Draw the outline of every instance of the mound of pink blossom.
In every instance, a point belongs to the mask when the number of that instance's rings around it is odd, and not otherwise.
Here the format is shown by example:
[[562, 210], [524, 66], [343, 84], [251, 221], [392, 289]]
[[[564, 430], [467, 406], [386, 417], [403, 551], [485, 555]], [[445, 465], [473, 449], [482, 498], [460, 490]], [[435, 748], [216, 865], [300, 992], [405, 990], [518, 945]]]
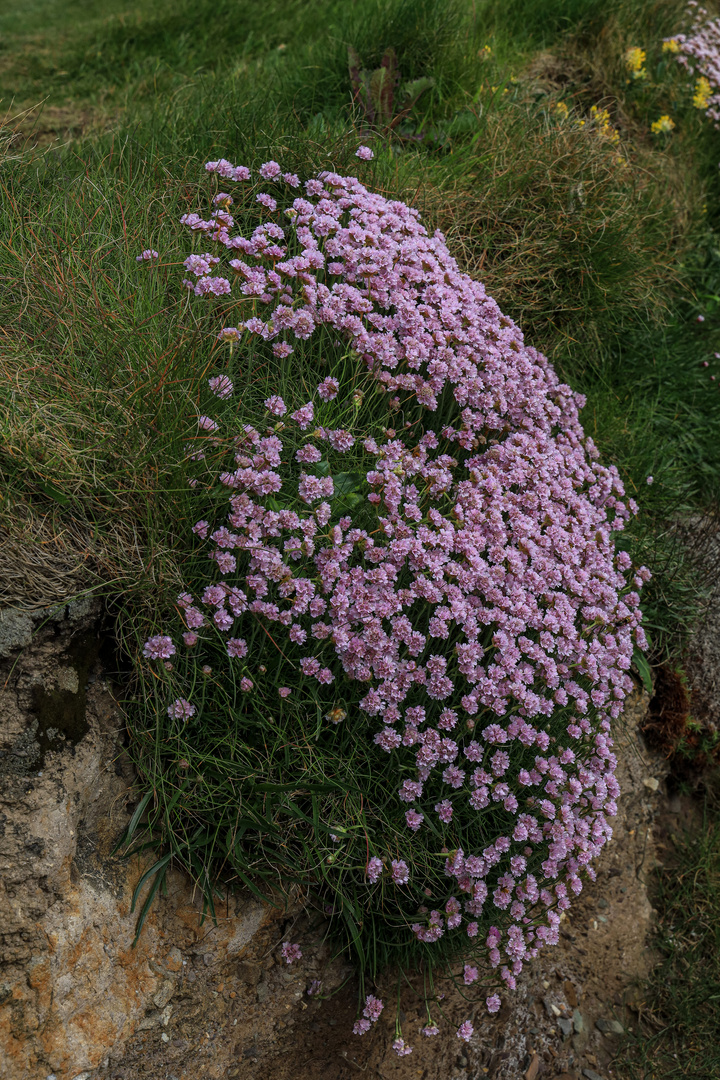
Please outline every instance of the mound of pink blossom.
[[[298, 340], [338, 341], [355, 356], [352, 380], [333, 369], [310, 394], [286, 401], [273, 386], [264, 394], [267, 411], [237, 437], [234, 467], [219, 475], [230, 496], [228, 521], [217, 528], [198, 522], [218, 575], [197, 600], [185, 592], [178, 600], [194, 646], [203, 627], [227, 637], [228, 658], [251, 690], [261, 677], [241, 637], [255, 620], [267, 627], [299, 679], [324, 701], [339, 681], [349, 686], [377, 752], [396, 756], [397, 799], [407, 822], [409, 848], [420, 841], [430, 818], [446, 838], [447, 898], [412, 925], [412, 933], [428, 944], [451, 932], [485, 951], [508, 985], [545, 943], [557, 942], [559, 918], [609, 836], [618, 794], [610, 728], [633, 684], [628, 671], [634, 646], [645, 647], [637, 592], [649, 573], [615, 551], [613, 538], [634, 511], [615, 469], [603, 466], [578, 417], [584, 400], [569, 389], [476, 280], [461, 272], [438, 231], [429, 236], [414, 209], [369, 191], [356, 179], [325, 171], [307, 182], [301, 198], [284, 194], [291, 182], [273, 162], [259, 170], [273, 197], [233, 196], [261, 218], [248, 237], [235, 232], [229, 195], [205, 219], [191, 213], [182, 220], [219, 254], [189, 257], [185, 265], [197, 280], [185, 283], [197, 296], [222, 295], [226, 285], [245, 300], [249, 316], [217, 337], [236, 346], [252, 339], [291, 371]], [[374, 836], [360, 874], [367, 888], [403, 893], [424, 884]], [[356, 375], [383, 392], [374, 417], [361, 407]], [[224, 180], [246, 182], [250, 171], [221, 160], [205, 166]], [[468, 836], [494, 822], [492, 842], [457, 844], [458, 819]], [[347, 512], [348, 458], [359, 472], [352, 491], [360, 501]], [[172, 655], [170, 639], [157, 635], [146, 647], [158, 657]], [[217, 396], [231, 398], [233, 383], [223, 375], [209, 381]], [[480, 917], [503, 924], [476, 942]]]

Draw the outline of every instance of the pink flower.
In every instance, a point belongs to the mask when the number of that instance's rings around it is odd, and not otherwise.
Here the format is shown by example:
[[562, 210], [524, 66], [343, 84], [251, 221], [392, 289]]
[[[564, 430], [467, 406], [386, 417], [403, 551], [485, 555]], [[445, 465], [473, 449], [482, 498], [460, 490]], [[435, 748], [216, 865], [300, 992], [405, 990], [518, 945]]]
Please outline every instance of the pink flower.
[[392, 860], [391, 865], [393, 883], [400, 885], [407, 884], [409, 881], [409, 869], [406, 863], [402, 860]]
[[457, 1037], [467, 1042], [470, 1040], [474, 1030], [472, 1023], [469, 1021], [465, 1021], [459, 1028], [457, 1031]]
[[406, 1044], [402, 1038], [396, 1038], [391, 1046], [399, 1057], [406, 1056], [412, 1053], [412, 1047]]
[[291, 414], [290, 418], [298, 423], [302, 430], [306, 430], [313, 421], [314, 409], [311, 401], [300, 409]]
[[331, 401], [336, 397], [339, 391], [339, 381], [333, 377], [327, 377], [321, 382], [317, 388], [318, 394], [323, 401]]
[[369, 147], [361, 145], [356, 152], [356, 156], [362, 160], [368, 161], [373, 159], [374, 155], [372, 151]]
[[496, 994], [486, 998], [486, 1004], [488, 1012], [492, 1014], [496, 1013], [499, 1011], [501, 1003], [500, 997]]
[[281, 169], [277, 162], [271, 160], [263, 164], [258, 171], [261, 177], [266, 180], [271, 180], [276, 178], [280, 175]]
[[277, 209], [277, 202], [268, 193], [258, 193], [256, 196], [256, 200], [272, 212]]
[[285, 687], [281, 687], [278, 692], [281, 698], [287, 698], [292, 692], [290, 688]]
[[233, 393], [233, 385], [230, 379], [226, 375], [222, 375], [208, 379], [208, 384], [212, 392], [219, 398], [227, 398]]
[[171, 718], [187, 720], [195, 714], [195, 707], [184, 699], [179, 698], [168, 708], [167, 713]]
[[145, 643], [143, 651], [143, 656], [153, 659], [166, 659], [175, 654], [175, 648], [170, 637], [163, 635], [157, 635], [152, 637]]
[[370, 994], [366, 996], [363, 1014], [371, 1023], [375, 1023], [379, 1019], [384, 1007], [382, 1000]]
[[300, 946], [297, 944], [284, 943], [281, 948], [281, 953], [287, 964], [289, 965], [302, 958], [302, 952]]
[[201, 520], [196, 523], [193, 527], [192, 531], [196, 533], [201, 539], [205, 539], [207, 536], [207, 532], [209, 527], [209, 523], [205, 520]]
[[241, 691], [246, 692], [250, 692], [253, 688], [253, 683], [251, 679], [247, 677], [243, 677], [240, 681], [240, 687]]
[[157, 251], [150, 249], [146, 249], [140, 255], [136, 257], [136, 261], [140, 262], [147, 261], [152, 261], [159, 258], [159, 254]]
[[248, 647], [244, 639], [238, 638], [232, 638], [227, 641], [227, 650], [228, 656], [235, 658], [244, 658], [248, 652]]
[[278, 396], [272, 396], [265, 400], [264, 404], [266, 409], [274, 415], [279, 417], [285, 414], [287, 410], [287, 408], [282, 398]]
[[371, 857], [367, 865], [366, 872], [369, 881], [374, 884], [380, 876], [383, 870], [383, 865], [381, 859], [375, 856]]

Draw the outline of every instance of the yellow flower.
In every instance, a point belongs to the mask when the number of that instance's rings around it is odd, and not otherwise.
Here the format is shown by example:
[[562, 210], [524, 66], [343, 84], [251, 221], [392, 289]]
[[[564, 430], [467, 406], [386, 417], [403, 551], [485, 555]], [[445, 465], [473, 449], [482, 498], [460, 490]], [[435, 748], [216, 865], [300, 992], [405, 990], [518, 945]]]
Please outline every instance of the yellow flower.
[[670, 133], [675, 127], [674, 121], [667, 115], [662, 115], [659, 119], [652, 123], [651, 130], [653, 134]]
[[695, 93], [693, 97], [693, 104], [696, 108], [704, 110], [708, 108], [710, 97], [712, 93], [712, 87], [708, 79], [703, 76], [697, 81], [695, 89]]
[[593, 106], [590, 111], [591, 119], [596, 126], [599, 135], [608, 139], [613, 143], [617, 143], [620, 137], [618, 131], [611, 126], [609, 112], [605, 109], [600, 109], [596, 106]]
[[680, 51], [680, 44], [675, 38], [671, 38], [664, 41], [662, 45], [662, 52], [669, 52], [675, 54]]
[[647, 73], [643, 66], [646, 59], [646, 52], [638, 47], [632, 47], [625, 51], [625, 61], [627, 69], [632, 73], [632, 79], [638, 79], [645, 78]]
[[567, 119], [569, 114], [569, 110], [567, 104], [563, 102], [556, 102], [555, 109], [558, 114], [563, 120]]
[[478, 58], [483, 59], [483, 60], [489, 57], [492, 53], [492, 48], [488, 45], [484, 45], [478, 52]]

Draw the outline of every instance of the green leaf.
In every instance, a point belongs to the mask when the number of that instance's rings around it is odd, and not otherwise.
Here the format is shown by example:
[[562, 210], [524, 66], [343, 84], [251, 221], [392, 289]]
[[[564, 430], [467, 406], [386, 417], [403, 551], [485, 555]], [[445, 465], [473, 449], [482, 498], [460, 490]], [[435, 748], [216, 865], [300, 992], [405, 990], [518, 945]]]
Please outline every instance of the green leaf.
[[142, 875], [134, 891], [131, 906], [131, 913], [134, 912], [135, 907], [140, 891], [146, 880], [155, 874], [155, 879], [141, 910], [136, 927], [136, 931], [132, 946], [136, 945], [146, 918], [155, 897], [165, 879], [168, 864], [172, 857], [172, 852], [159, 860]]
[[639, 649], [635, 648], [633, 651], [632, 661], [641, 679], [644, 686], [648, 693], [652, 693], [653, 687], [651, 669], [645, 656]]
[[432, 88], [435, 84], [435, 80], [430, 77], [422, 77], [404, 84], [402, 88], [404, 103], [412, 102], [413, 105], [425, 91]]
[[113, 849], [110, 854], [113, 855], [125, 844], [129, 843], [134, 833], [138, 823], [147, 805], [154, 793], [154, 789], [145, 793], [133, 814], [127, 827], [120, 839]]
[[68, 505], [70, 501], [69, 497], [59, 490], [54, 485], [40, 481], [39, 486], [46, 496], [63, 505]]

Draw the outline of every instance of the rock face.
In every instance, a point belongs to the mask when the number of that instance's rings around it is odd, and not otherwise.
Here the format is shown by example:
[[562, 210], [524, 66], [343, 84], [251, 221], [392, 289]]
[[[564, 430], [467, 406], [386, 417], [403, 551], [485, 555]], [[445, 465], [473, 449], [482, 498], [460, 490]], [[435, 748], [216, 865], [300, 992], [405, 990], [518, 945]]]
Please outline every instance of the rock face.
[[101, 676], [99, 607], [80, 602], [49, 613], [0, 613], [0, 1015], [0, 1077], [4, 1080], [73, 1080], [102, 1064], [137, 1028], [167, 1025], [176, 988], [190, 957], [199, 949], [208, 963], [241, 955], [271, 913], [254, 900], [239, 902], [214, 926], [208, 920], [200, 927], [201, 905], [184, 875], [169, 873], [168, 894], [149, 915], [138, 944], [133, 948], [137, 915], [129, 913], [134, 887], [153, 856], [126, 862], [109, 854], [128, 820], [133, 801], [133, 772], [122, 751], [123, 719], [109, 686]]

